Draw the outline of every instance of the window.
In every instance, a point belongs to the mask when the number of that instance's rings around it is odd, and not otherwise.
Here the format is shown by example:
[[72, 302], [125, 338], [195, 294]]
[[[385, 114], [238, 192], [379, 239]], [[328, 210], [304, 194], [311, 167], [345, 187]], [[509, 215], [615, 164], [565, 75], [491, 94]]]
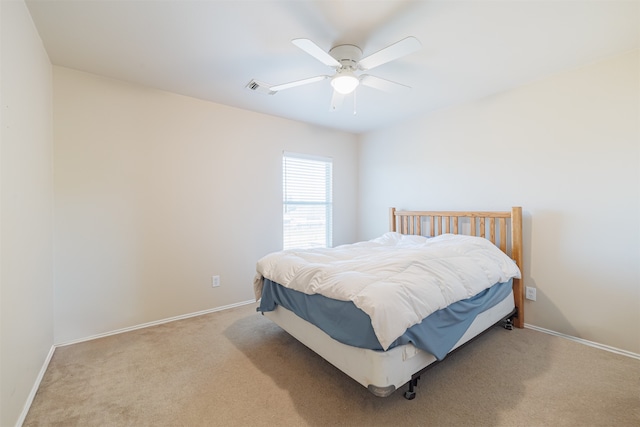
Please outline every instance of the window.
[[283, 158], [283, 249], [297, 248], [330, 247], [332, 243], [332, 160], [328, 158], [316, 157], [290, 153], [284, 153]]

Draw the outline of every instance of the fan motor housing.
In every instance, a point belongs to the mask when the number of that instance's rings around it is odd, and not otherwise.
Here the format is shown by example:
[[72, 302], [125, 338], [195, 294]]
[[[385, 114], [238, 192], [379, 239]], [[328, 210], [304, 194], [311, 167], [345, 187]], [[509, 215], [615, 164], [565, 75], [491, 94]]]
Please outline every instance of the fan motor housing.
[[353, 70], [357, 69], [358, 62], [362, 57], [362, 51], [358, 46], [346, 44], [333, 47], [329, 52], [330, 55], [338, 61], [343, 69], [349, 69]]

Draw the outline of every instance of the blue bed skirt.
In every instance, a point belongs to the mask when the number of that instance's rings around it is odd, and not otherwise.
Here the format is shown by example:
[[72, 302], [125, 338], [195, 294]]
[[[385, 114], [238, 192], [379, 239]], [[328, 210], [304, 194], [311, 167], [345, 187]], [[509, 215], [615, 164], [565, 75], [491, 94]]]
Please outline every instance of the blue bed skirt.
[[[293, 312], [303, 319], [315, 325], [337, 341], [351, 346], [381, 351], [383, 350], [372, 328], [369, 316], [349, 301], [340, 301], [317, 294], [309, 295], [285, 287], [265, 278], [258, 312], [272, 311], [279, 305]], [[426, 318], [422, 322], [411, 327], [388, 348], [390, 349], [396, 346], [411, 343], [416, 347], [432, 354], [440, 361], [444, 358], [467, 330], [478, 314], [491, 308], [510, 295], [512, 287], [512, 280], [497, 284], [468, 299], [454, 303], [448, 307], [435, 312]]]

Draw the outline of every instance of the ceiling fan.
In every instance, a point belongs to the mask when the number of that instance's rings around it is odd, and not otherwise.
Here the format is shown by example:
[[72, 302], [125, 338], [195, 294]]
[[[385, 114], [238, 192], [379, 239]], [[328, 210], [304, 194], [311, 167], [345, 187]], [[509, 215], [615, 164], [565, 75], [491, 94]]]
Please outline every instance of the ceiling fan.
[[338, 45], [326, 52], [310, 39], [301, 38], [292, 40], [293, 44], [324, 64], [335, 69], [335, 73], [331, 75], [321, 75], [276, 85], [269, 85], [253, 80], [246, 86], [250, 89], [270, 94], [274, 94], [282, 90], [330, 79], [333, 92], [330, 109], [335, 110], [341, 105], [345, 95], [352, 93], [360, 84], [380, 90], [387, 91], [392, 91], [399, 88], [409, 88], [409, 86], [367, 74], [356, 75], [357, 71], [366, 71], [417, 51], [421, 48], [421, 43], [414, 37], [409, 36], [403, 39], [363, 58], [361, 49], [357, 46], [349, 44]]

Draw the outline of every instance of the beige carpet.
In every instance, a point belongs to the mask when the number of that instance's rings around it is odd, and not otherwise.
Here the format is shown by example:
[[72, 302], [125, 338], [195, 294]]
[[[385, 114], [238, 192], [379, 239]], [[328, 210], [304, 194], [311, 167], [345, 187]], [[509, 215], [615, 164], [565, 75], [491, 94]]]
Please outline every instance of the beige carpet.
[[255, 306], [251, 305], [57, 349], [26, 419], [24, 426], [443, 426], [640, 426], [640, 361], [589, 347], [567, 340], [527, 329], [508, 331], [497, 327], [424, 374], [418, 386], [416, 400], [404, 400], [403, 389], [386, 398], [379, 398], [323, 360], [255, 311]]

